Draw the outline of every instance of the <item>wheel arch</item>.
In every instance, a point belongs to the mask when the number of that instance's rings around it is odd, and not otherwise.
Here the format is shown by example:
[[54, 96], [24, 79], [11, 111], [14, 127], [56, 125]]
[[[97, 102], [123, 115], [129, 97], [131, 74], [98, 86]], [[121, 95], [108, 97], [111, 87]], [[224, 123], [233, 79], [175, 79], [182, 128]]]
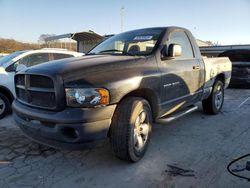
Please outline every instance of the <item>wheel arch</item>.
[[130, 92], [123, 96], [119, 102], [120, 102], [126, 98], [129, 97], [139, 97], [143, 98], [149, 102], [150, 106], [151, 106], [153, 119], [155, 119], [157, 117], [159, 110], [159, 100], [156, 93], [151, 89], [145, 88], [139, 88], [141, 89], [137, 89]]
[[222, 73], [221, 73], [217, 75], [215, 79], [215, 81], [218, 80], [222, 81], [223, 85], [225, 85], [225, 75]]
[[10, 101], [12, 103], [14, 99], [14, 97], [11, 91], [7, 88], [3, 86], [0, 86], [0, 93], [1, 93], [7, 97]]

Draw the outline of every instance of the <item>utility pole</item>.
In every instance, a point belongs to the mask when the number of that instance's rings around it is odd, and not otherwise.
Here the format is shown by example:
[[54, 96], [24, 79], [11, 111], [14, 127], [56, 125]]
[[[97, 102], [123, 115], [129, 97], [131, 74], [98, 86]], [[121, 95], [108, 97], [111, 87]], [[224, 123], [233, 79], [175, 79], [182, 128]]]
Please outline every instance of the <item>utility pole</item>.
[[124, 6], [122, 6], [121, 9], [121, 32], [123, 32], [123, 26], [124, 22], [123, 18], [124, 14]]

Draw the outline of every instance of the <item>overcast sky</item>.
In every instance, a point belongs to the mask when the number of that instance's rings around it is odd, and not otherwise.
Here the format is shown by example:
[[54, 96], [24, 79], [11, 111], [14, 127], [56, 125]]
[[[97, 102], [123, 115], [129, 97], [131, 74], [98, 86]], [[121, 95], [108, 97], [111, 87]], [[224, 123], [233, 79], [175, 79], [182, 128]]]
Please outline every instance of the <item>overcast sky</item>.
[[156, 0], [70, 0], [0, 0], [0, 38], [12, 38], [21, 41], [36, 42], [41, 34], [60, 34], [92, 30], [99, 34], [115, 34], [121, 32], [121, 7], [124, 6], [124, 31], [140, 28], [158, 26], [169, 26], [173, 25], [178, 26], [185, 27], [191, 30], [195, 37], [204, 40], [209, 40], [223, 44], [250, 44], [250, 0]]

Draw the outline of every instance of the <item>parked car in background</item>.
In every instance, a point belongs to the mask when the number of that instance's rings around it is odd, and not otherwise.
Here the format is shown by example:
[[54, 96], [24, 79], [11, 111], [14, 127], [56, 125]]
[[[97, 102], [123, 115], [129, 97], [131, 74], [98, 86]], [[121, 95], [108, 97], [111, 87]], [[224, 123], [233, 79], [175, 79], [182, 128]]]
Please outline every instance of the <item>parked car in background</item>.
[[0, 61], [0, 119], [4, 117], [6, 113], [10, 112], [11, 108], [11, 104], [15, 96], [14, 81], [14, 77], [15, 73], [23, 69], [46, 62], [65, 58], [76, 57], [84, 55], [84, 54], [72, 51], [69, 51], [65, 49], [64, 49], [43, 48], [45, 49], [34, 50], [18, 51], [10, 54], [1, 58]]
[[0, 53], [0, 58], [4, 57], [5, 56], [9, 54], [5, 53]]
[[224, 52], [219, 55], [219, 57], [227, 57], [231, 60], [232, 64], [232, 76], [230, 84], [231, 87], [241, 86], [245, 87], [250, 88], [250, 50], [244, 49], [240, 50], [231, 50]]

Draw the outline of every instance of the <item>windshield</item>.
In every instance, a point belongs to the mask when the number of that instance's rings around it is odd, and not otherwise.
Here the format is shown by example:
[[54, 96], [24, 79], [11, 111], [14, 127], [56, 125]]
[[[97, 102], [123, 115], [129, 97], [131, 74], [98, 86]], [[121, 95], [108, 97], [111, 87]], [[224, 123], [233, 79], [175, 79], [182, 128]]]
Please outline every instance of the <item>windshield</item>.
[[151, 54], [157, 43], [164, 29], [158, 28], [154, 28], [150, 29], [145, 29], [127, 32], [119, 34], [109, 38], [98, 45], [87, 54], [115, 54], [120, 55], [118, 54], [125, 55], [147, 55]]
[[1, 58], [0, 59], [0, 66], [1, 66], [10, 61], [14, 58], [23, 53], [27, 51], [17, 51], [19, 52], [15, 52]]

